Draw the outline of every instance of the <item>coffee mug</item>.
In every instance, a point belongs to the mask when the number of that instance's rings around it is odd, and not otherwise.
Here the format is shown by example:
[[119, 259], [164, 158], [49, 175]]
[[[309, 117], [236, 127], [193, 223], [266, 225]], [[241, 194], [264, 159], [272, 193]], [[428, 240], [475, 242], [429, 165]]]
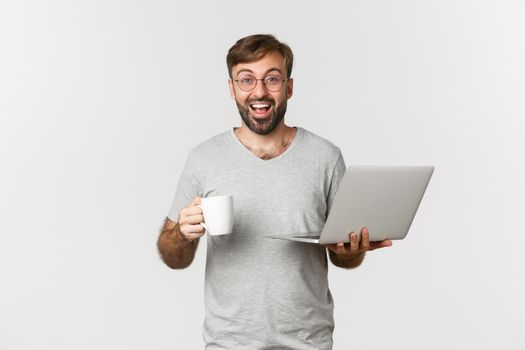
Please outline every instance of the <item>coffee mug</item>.
[[203, 212], [205, 223], [200, 224], [204, 226], [206, 233], [213, 236], [218, 235], [230, 234], [232, 232], [233, 222], [233, 195], [225, 195], [223, 196], [218, 196], [201, 198], [201, 205], [199, 205]]

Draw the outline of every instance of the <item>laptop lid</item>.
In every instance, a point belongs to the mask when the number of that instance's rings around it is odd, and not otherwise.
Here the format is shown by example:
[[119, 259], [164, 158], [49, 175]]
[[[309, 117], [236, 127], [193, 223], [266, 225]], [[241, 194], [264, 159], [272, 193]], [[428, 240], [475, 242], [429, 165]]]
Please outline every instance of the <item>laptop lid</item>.
[[379, 241], [387, 239], [402, 239], [406, 236], [414, 218], [434, 170], [433, 166], [349, 166], [340, 184], [326, 222], [321, 233], [319, 240], [319, 244], [335, 243], [339, 241], [349, 242], [348, 233], [353, 231], [360, 235], [361, 227], [365, 226], [369, 229], [370, 241]]

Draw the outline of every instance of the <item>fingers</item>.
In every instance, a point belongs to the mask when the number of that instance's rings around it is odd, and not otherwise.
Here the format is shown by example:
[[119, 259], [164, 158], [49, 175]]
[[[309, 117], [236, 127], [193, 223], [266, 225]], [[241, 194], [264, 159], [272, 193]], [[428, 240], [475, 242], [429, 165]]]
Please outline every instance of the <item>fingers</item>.
[[334, 251], [338, 254], [342, 254], [345, 253], [345, 247], [343, 242], [338, 242], [336, 246], [336, 251]]
[[181, 216], [181, 217], [179, 221], [179, 225], [183, 225], [187, 224], [192, 225], [196, 225], [205, 222], [204, 220], [204, 216], [201, 214], [192, 214], [194, 215], [189, 215]]
[[369, 232], [367, 227], [363, 226], [361, 230], [361, 237], [360, 241], [358, 236], [354, 231], [350, 232], [349, 237], [349, 248], [351, 253], [365, 252], [380, 248], [392, 246], [392, 240], [386, 240], [378, 242], [370, 242], [369, 237]]
[[193, 240], [199, 238], [204, 235], [205, 231], [204, 227], [199, 224], [195, 224], [197, 225], [186, 225], [180, 226], [180, 231], [181, 233], [184, 237], [185, 238], [189, 240]]
[[203, 233], [206, 231], [205, 230], [204, 226], [199, 223], [194, 224], [190, 224], [186, 223], [185, 224], [179, 225], [181, 232], [186, 233]]
[[193, 206], [195, 207], [188, 207], [181, 209], [180, 213], [179, 214], [179, 226], [188, 225], [196, 225], [206, 221], [204, 221], [204, 218], [203, 213], [201, 208], [199, 207]]
[[361, 230], [361, 240], [359, 243], [359, 251], [369, 251], [374, 250], [380, 248], [389, 247], [393, 244], [391, 240], [385, 240], [377, 242], [370, 242], [369, 239], [369, 232], [367, 228], [368, 227], [363, 226]]
[[343, 242], [339, 242], [336, 244], [329, 244], [323, 245], [330, 250], [339, 255], [343, 254], [346, 255], [353, 255], [357, 254], [362, 253], [380, 248], [389, 247], [394, 243], [390, 240], [386, 240], [375, 242], [370, 242], [369, 237], [369, 232], [367, 227], [363, 226], [361, 230], [361, 241], [357, 234], [353, 230], [349, 234], [349, 244], [344, 244]]
[[362, 251], [366, 251], [370, 250], [369, 233], [367, 228], [366, 227], [362, 227], [361, 231], [361, 235], [360, 248]]
[[359, 249], [359, 245], [358, 236], [355, 232], [351, 231], [349, 235], [350, 247], [350, 251], [353, 253], [357, 252]]
[[181, 234], [187, 239], [195, 239], [201, 237], [205, 232], [205, 228], [200, 224], [205, 222], [202, 209], [198, 206], [201, 202], [201, 197], [195, 197], [190, 204], [186, 207], [181, 209], [179, 213], [179, 225]]
[[183, 231], [186, 233], [204, 233], [205, 231], [205, 230], [204, 226], [199, 223], [195, 224], [188, 224], [181, 226], [181, 231], [185, 230]]
[[188, 224], [195, 224], [199, 223], [204, 222], [202, 209], [198, 206], [201, 202], [201, 197], [195, 197], [191, 203], [186, 207], [181, 209], [179, 213], [179, 225]]
[[393, 242], [390, 240], [386, 240], [382, 241], [376, 242], [371, 242], [370, 250], [374, 250], [380, 248], [388, 247], [392, 246]]
[[197, 206], [192, 206], [194, 207], [189, 207], [183, 208], [181, 209], [179, 214], [181, 218], [184, 217], [198, 215], [202, 215], [203, 213], [202, 209], [201, 208]]

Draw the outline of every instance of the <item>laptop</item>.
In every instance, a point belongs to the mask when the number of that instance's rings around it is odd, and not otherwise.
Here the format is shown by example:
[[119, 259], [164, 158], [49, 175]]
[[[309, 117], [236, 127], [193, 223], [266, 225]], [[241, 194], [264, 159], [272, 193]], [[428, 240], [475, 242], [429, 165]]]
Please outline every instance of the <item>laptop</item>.
[[282, 234], [266, 235], [267, 238], [290, 240], [309, 243], [328, 244], [340, 242], [349, 243], [349, 232], [354, 231], [360, 239], [360, 232], [363, 225], [368, 228], [370, 241], [381, 241], [386, 239], [397, 240], [405, 239], [427, 187], [434, 170], [433, 166], [349, 166], [344, 175], [339, 186], [327, 219], [321, 232], [286, 233]]

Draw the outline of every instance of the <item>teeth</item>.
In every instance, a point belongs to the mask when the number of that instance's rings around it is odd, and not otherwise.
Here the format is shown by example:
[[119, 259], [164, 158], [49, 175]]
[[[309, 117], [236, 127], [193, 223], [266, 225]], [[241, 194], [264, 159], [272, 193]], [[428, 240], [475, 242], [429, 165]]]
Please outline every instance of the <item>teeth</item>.
[[252, 107], [255, 108], [268, 108], [271, 106], [267, 104], [253, 104]]

